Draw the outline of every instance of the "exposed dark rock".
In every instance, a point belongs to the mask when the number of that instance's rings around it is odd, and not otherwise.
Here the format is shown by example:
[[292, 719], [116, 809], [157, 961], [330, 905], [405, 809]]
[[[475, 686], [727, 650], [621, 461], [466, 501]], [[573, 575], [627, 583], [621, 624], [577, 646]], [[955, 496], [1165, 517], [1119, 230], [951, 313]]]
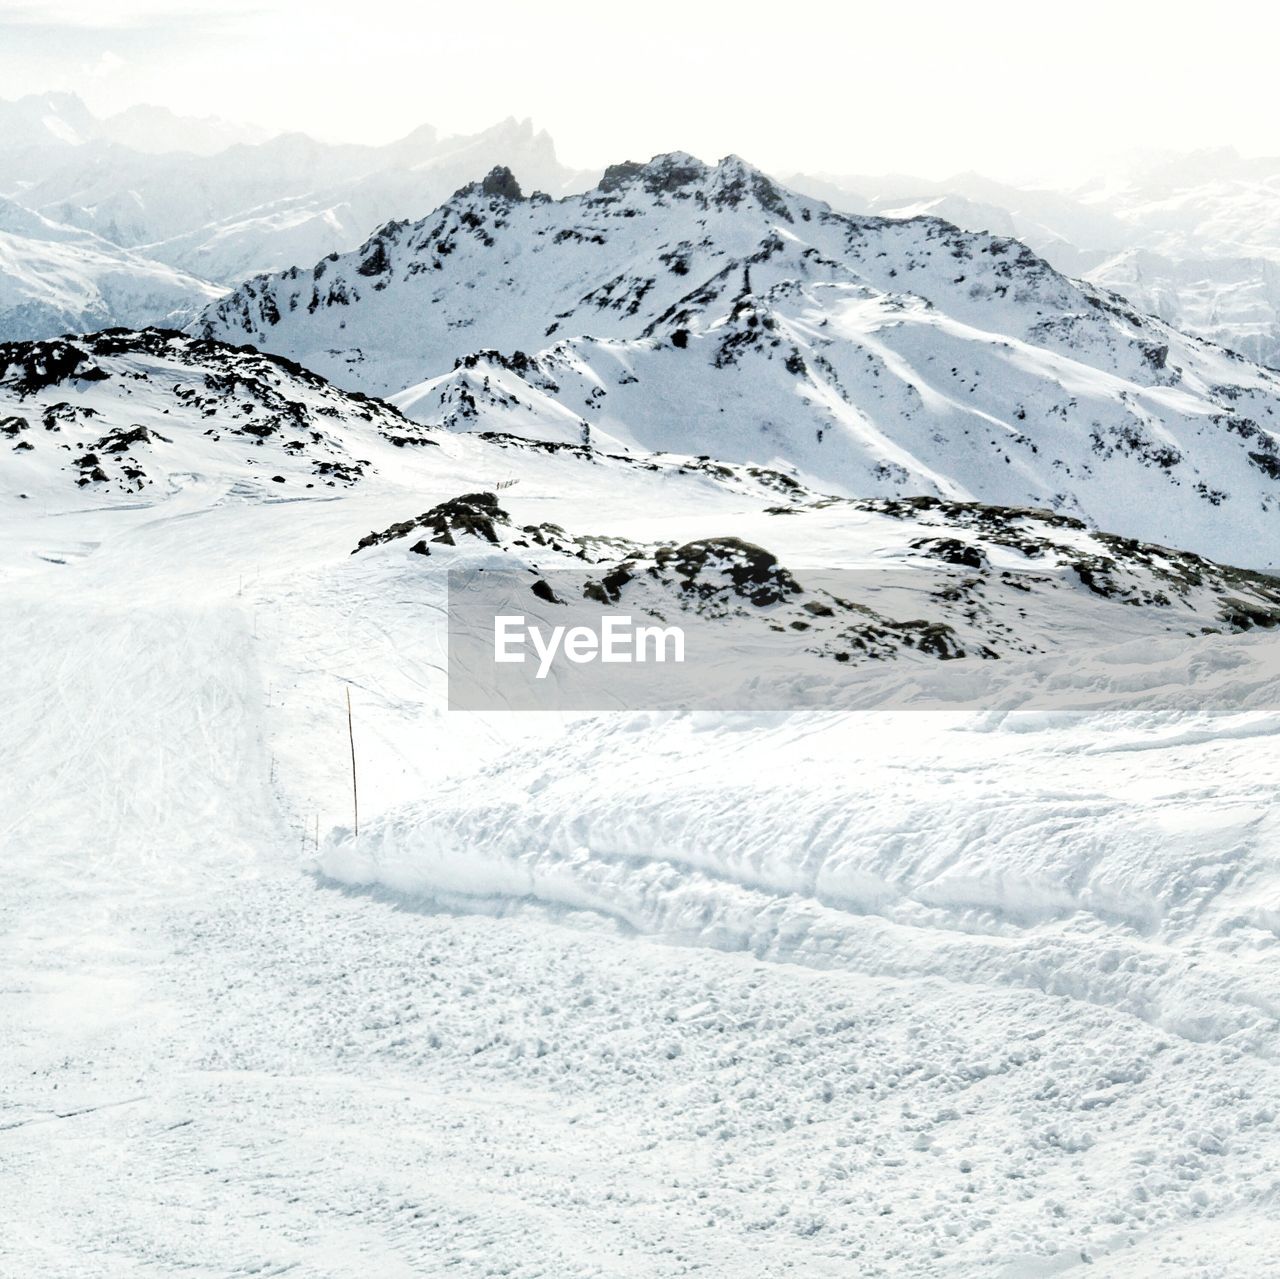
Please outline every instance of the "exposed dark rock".
[[705, 596], [726, 590], [726, 576], [734, 592], [757, 607], [771, 605], [801, 590], [798, 583], [771, 552], [735, 537], [724, 537], [695, 541], [675, 548], [663, 547], [655, 554], [655, 571], [675, 573], [686, 590]]
[[627, 562], [618, 565], [605, 574], [597, 581], [591, 581], [584, 585], [583, 592], [585, 597], [604, 605], [617, 603], [621, 595], [622, 588], [633, 579], [635, 564]]
[[477, 537], [491, 544], [499, 544], [497, 526], [510, 526], [510, 517], [499, 505], [495, 494], [483, 492], [463, 495], [439, 504], [414, 519], [394, 524], [381, 532], [372, 532], [360, 540], [353, 552], [402, 538], [420, 530], [430, 531], [430, 542], [453, 546], [457, 544], [457, 536]]
[[523, 200], [523, 193], [512, 171], [507, 166], [495, 166], [483, 180], [481, 184], [482, 195], [514, 201]]
[[912, 548], [924, 551], [930, 557], [949, 564], [977, 569], [985, 568], [988, 563], [986, 556], [980, 547], [954, 538], [924, 538], [913, 540], [910, 544]]
[[366, 255], [357, 268], [358, 274], [368, 277], [379, 277], [390, 270], [390, 261], [383, 240], [379, 237], [370, 241], [366, 246]]
[[1269, 478], [1275, 480], [1280, 480], [1280, 456], [1264, 452], [1252, 451], [1247, 454], [1250, 461]]

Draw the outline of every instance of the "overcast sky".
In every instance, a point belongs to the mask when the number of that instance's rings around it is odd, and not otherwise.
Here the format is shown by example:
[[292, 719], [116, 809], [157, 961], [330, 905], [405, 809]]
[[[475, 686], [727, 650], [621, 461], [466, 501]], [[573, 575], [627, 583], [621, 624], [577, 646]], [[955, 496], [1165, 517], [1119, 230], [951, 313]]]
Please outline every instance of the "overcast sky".
[[1246, 154], [1280, 154], [1280, 114], [1273, 105], [1280, 7], [1238, 3], [1149, 3], [1145, 0], [976, 2], [722, 3], [718, 0], [543, 0], [459, 0], [452, 4], [307, 0], [35, 0], [0, 0], [0, 96], [73, 88], [100, 112], [144, 101], [342, 140], [387, 141], [426, 121], [446, 132], [473, 132], [509, 115], [528, 116], [552, 134], [564, 162], [584, 167], [681, 148], [712, 160], [733, 151], [772, 171], [911, 172], [937, 178], [965, 168], [1011, 178], [1091, 169], [1102, 157], [1126, 149], [1233, 145]]

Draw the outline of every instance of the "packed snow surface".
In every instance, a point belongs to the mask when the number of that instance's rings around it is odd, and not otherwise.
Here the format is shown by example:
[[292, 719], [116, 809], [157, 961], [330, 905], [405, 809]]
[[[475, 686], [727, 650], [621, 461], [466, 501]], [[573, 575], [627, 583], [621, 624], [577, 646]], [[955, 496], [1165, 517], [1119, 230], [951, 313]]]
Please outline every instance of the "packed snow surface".
[[[154, 333], [11, 351], [0, 385], [4, 414], [31, 424], [0, 445], [0, 651], [11, 689], [0, 732], [1, 901], [0, 1273], [7, 1275], [590, 1276], [1257, 1276], [1277, 1247], [1280, 866], [1272, 801], [1280, 728], [1264, 582], [1203, 565], [1200, 585], [1160, 603], [1176, 557], [1040, 514], [956, 505], [830, 501], [760, 470], [429, 430], [264, 356]], [[1059, 587], [1027, 601], [1020, 637], [1048, 650], [1065, 619], [1124, 618], [1098, 642], [1128, 662], [1144, 643], [1159, 702], [1124, 680], [1072, 713], [1027, 709], [774, 713], [459, 714], [446, 711], [446, 568], [581, 563], [577, 550], [644, 557], [730, 535], [770, 550], [795, 574], [875, 560], [951, 574], [939, 543], [999, 599], [1002, 556], [1033, 560]], [[155, 423], [122, 454], [141, 475], [81, 479], [82, 433]], [[926, 682], [980, 662], [904, 648], [883, 662]], [[491, 542], [455, 499], [489, 492], [507, 515]], [[352, 832], [346, 693], [354, 708], [361, 828]], [[358, 477], [328, 485], [314, 470], [338, 451], [362, 462]], [[1117, 595], [1088, 590], [1077, 568], [1106, 553]], [[826, 662], [832, 681], [865, 669]]]

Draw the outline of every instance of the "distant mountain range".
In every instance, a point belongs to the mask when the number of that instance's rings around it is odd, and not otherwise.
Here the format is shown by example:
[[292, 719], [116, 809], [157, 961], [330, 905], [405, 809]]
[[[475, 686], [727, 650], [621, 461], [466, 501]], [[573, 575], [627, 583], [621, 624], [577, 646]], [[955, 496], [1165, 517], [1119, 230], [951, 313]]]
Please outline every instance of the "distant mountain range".
[[[524, 121], [507, 120], [474, 136], [446, 137], [425, 125], [382, 147], [326, 144], [298, 133], [271, 137], [217, 120], [183, 118], [159, 108], [139, 107], [106, 119], [96, 119], [75, 95], [49, 94], [0, 104], [0, 195], [8, 201], [0, 266], [0, 339], [46, 337], [88, 327], [175, 322], [187, 304], [198, 304], [254, 274], [356, 247], [377, 224], [431, 210], [452, 192], [500, 163], [513, 166], [526, 184], [557, 195], [589, 186], [596, 175], [578, 173], [558, 163], [551, 140]], [[49, 244], [56, 239], [62, 245], [52, 266]]]
[[[179, 286], [198, 298], [251, 277], [354, 249], [386, 221], [421, 218], [459, 188], [501, 165], [512, 169], [523, 189], [558, 196], [588, 190], [601, 174], [562, 166], [550, 138], [526, 121], [507, 120], [476, 135], [443, 138], [427, 124], [386, 146], [336, 145], [211, 118], [183, 117], [161, 107], [141, 106], [97, 118], [75, 94], [49, 93], [0, 103], [0, 194], [51, 223], [88, 232], [131, 254], [140, 279], [122, 292], [133, 299], [152, 295], [165, 267], [198, 283]], [[901, 175], [872, 176], [792, 175], [786, 184], [842, 211], [899, 218], [927, 214], [973, 230], [1019, 238], [1063, 273], [1123, 294], [1137, 309], [1273, 367], [1280, 367], [1280, 159], [1245, 159], [1228, 150], [1134, 159], [1101, 177], [1070, 189], [1019, 187], [966, 172], [940, 182]], [[19, 241], [7, 240], [0, 275], [30, 282], [7, 290], [15, 301], [0, 301], [0, 337], [51, 336], [65, 328], [67, 275], [93, 279], [102, 265], [64, 248], [62, 268], [52, 274], [48, 297], [38, 295], [48, 252], [44, 234], [32, 236], [28, 255]], [[107, 323], [172, 322], [166, 292], [150, 314], [112, 306], [110, 289], [79, 312]]]
[[94, 143], [110, 143], [149, 153], [185, 152], [210, 155], [233, 145], [263, 142], [270, 132], [252, 125], [232, 123], [217, 117], [182, 117], [167, 108], [140, 104], [106, 117], [96, 117], [78, 95], [64, 91], [25, 96], [15, 101], [0, 101], [0, 153], [10, 165], [15, 153], [77, 148]]
[[182, 324], [224, 291], [219, 287], [136, 251], [123, 248], [92, 232], [57, 223], [8, 199], [0, 198], [0, 326], [6, 339], [37, 339], [60, 333], [89, 331], [115, 325]]

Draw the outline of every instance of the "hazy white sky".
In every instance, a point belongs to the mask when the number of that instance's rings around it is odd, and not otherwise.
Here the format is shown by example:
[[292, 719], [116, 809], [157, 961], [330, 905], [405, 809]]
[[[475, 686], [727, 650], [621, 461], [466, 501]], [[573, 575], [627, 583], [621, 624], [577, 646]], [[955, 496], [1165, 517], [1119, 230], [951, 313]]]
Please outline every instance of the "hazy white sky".
[[1252, 3], [1125, 0], [938, 2], [927, 0], [758, 4], [700, 0], [544, 0], [458, 0], [448, 4], [318, 0], [0, 0], [0, 95], [73, 88], [100, 112], [144, 101], [342, 140], [387, 141], [426, 121], [446, 132], [473, 132], [509, 115], [530, 116], [553, 135], [563, 161], [583, 167], [680, 148], [710, 159], [734, 151], [773, 171], [902, 172], [938, 177], [969, 167], [1007, 178], [1089, 167], [1098, 157], [1127, 149], [1234, 145], [1246, 154], [1280, 153], [1280, 114], [1273, 105], [1280, 7]]

